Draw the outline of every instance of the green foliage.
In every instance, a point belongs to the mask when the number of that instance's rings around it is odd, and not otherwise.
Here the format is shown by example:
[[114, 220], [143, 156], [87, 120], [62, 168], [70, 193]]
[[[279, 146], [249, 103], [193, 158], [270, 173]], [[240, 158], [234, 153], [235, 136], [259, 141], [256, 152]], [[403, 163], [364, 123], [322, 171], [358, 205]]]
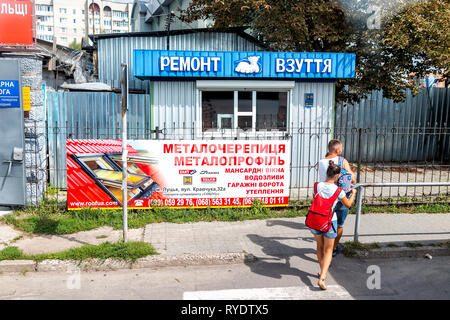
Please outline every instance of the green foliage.
[[149, 244], [144, 242], [122, 242], [112, 243], [106, 242], [99, 245], [84, 245], [78, 248], [74, 248], [67, 250], [55, 253], [31, 255], [27, 255], [17, 248], [13, 246], [5, 248], [0, 251], [0, 260], [29, 260], [40, 261], [48, 259], [67, 260], [75, 260], [82, 261], [89, 258], [96, 258], [101, 260], [112, 259], [129, 261], [133, 262], [140, 258], [150, 255], [157, 254], [154, 248]]
[[[28, 208], [2, 218], [4, 222], [13, 226], [17, 229], [27, 232], [37, 234], [69, 234], [89, 230], [108, 225], [116, 229], [122, 229], [122, 210], [105, 210], [88, 208], [68, 211], [64, 208], [55, 209], [44, 204], [40, 207]], [[274, 209], [263, 206], [261, 203], [255, 202], [250, 208], [216, 208], [194, 209], [178, 209], [159, 207], [147, 210], [129, 210], [128, 217], [128, 224], [129, 228], [134, 229], [143, 227], [148, 224], [162, 222], [183, 223], [205, 221], [237, 221], [255, 219], [264, 219], [278, 217], [291, 217], [302, 216], [306, 214], [306, 209], [298, 210], [295, 208], [286, 208]]]
[[[122, 210], [105, 210], [88, 208], [68, 211], [64, 204], [54, 201], [47, 201], [36, 207], [25, 208], [12, 214], [4, 216], [0, 220], [19, 230], [35, 234], [68, 234], [95, 229], [102, 226], [110, 226], [117, 230], [122, 229]], [[142, 228], [148, 224], [162, 222], [183, 223], [205, 221], [236, 221], [260, 219], [297, 217], [306, 215], [309, 205], [303, 206], [283, 208], [274, 208], [263, 206], [261, 202], [255, 201], [250, 208], [220, 208], [188, 209], [178, 209], [161, 207], [145, 210], [128, 210], [128, 226], [132, 229]], [[362, 214], [373, 213], [443, 213], [450, 212], [450, 204], [429, 203], [422, 205], [398, 205], [370, 206], [363, 203]], [[355, 204], [350, 210], [349, 214], [354, 214], [356, 210]]]
[[342, 245], [342, 253], [347, 257], [352, 257], [356, 255], [357, 251], [369, 251], [373, 249], [377, 249], [381, 246], [376, 242], [368, 244], [362, 243], [360, 242], [348, 241], [343, 244]]
[[75, 40], [73, 41], [69, 44], [69, 48], [73, 49], [78, 50], [80, 51], [82, 46], [82, 44], [77, 42]]
[[415, 76], [422, 77], [432, 73], [437, 73], [442, 74], [444, 78], [448, 79], [450, 72], [450, 38], [449, 36], [450, 24], [449, 14], [450, 10], [450, 2], [443, 0], [430, 0], [417, 2], [409, 6], [403, 7], [399, 12], [386, 22], [383, 32], [383, 44], [390, 58], [389, 63], [389, 67], [393, 68], [394, 66], [400, 71], [414, 73]]
[[421, 245], [423, 244], [416, 242], [406, 242], [403, 244], [407, 247], [414, 248], [423, 246]]
[[9, 246], [11, 247], [7, 247], [0, 251], [0, 261], [5, 260], [24, 260], [24, 256], [25, 256], [21, 250], [14, 246]]

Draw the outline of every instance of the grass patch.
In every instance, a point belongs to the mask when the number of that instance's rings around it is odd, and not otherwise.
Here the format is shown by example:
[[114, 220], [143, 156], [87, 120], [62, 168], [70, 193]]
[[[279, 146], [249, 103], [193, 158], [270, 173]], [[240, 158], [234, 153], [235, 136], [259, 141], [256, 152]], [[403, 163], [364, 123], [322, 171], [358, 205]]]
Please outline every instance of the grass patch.
[[416, 242], [405, 242], [404, 244], [406, 247], [413, 248], [424, 246], [420, 243]]
[[401, 247], [397, 244], [394, 243], [390, 243], [385, 246], [387, 247], [392, 247], [390, 248], [395, 247]]
[[[122, 228], [122, 210], [104, 210], [87, 208], [80, 210], [68, 211], [58, 203], [51, 201], [48, 203], [43, 203], [39, 207], [27, 208], [17, 211], [12, 214], [2, 217], [2, 221], [12, 226], [16, 229], [30, 233], [37, 234], [48, 234], [57, 235], [68, 234], [95, 229], [102, 226], [110, 226], [117, 230]], [[129, 228], [141, 228], [148, 224], [162, 222], [183, 223], [205, 221], [239, 221], [246, 220], [304, 216], [307, 212], [307, 208], [279, 208], [275, 209], [262, 206], [260, 203], [256, 203], [249, 208], [216, 208], [194, 209], [180, 209], [156, 208], [145, 210], [129, 210], [128, 217], [128, 224]]]
[[56, 253], [29, 255], [25, 254], [15, 246], [7, 247], [0, 251], [0, 260], [27, 260], [40, 261], [48, 259], [67, 260], [73, 260], [82, 261], [89, 258], [96, 258], [102, 260], [111, 259], [124, 260], [133, 262], [140, 258], [150, 255], [158, 254], [150, 244], [143, 242], [122, 242], [112, 243], [106, 242], [99, 245], [85, 245], [79, 248], [74, 248]]
[[[104, 210], [87, 208], [81, 210], [67, 211], [65, 202], [48, 199], [38, 206], [25, 208], [3, 217], [0, 220], [14, 227], [15, 229], [34, 234], [62, 235], [91, 230], [104, 226], [110, 226], [117, 230], [122, 228], [122, 210]], [[129, 228], [141, 228], [148, 224], [161, 222], [184, 223], [206, 221], [236, 221], [275, 218], [288, 218], [305, 216], [311, 201], [301, 201], [295, 206], [279, 208], [264, 207], [258, 202], [247, 208], [220, 208], [188, 209], [155, 208], [146, 210], [129, 210], [128, 218]], [[362, 213], [437, 213], [450, 212], [450, 204], [441, 204], [432, 203], [424, 205], [397, 205], [371, 206], [363, 204]], [[356, 210], [355, 204], [349, 211], [354, 214]]]
[[380, 246], [377, 242], [367, 244], [359, 242], [350, 241], [346, 241], [342, 246], [342, 253], [347, 257], [353, 257], [356, 255], [357, 251], [369, 251], [372, 249], [376, 249], [380, 248]]

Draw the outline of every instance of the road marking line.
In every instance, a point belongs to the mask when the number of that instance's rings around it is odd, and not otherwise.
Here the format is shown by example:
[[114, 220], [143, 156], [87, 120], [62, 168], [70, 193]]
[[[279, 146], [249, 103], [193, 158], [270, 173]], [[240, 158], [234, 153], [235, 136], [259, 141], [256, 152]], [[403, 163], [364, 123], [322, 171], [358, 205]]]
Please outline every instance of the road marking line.
[[196, 291], [184, 292], [183, 297], [184, 300], [294, 300], [327, 299], [354, 299], [346, 289], [338, 285], [327, 285], [328, 290], [323, 291], [316, 287], [310, 287], [306, 286], [298, 287], [259, 288], [245, 289], [214, 290], [210, 291]]

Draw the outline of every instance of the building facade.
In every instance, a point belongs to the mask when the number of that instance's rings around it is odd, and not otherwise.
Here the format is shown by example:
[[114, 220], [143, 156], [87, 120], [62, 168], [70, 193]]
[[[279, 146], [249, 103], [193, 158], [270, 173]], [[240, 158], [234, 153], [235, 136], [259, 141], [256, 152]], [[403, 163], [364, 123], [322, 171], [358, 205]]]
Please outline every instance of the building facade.
[[56, 44], [67, 46], [73, 42], [81, 43], [82, 38], [87, 38], [87, 34], [112, 33], [121, 33], [130, 31], [130, 21], [132, 5], [132, 0], [123, 2], [116, 2], [96, 0], [97, 1], [85, 0], [73, 0], [69, 1], [61, 0], [36, 0], [36, 32], [37, 38], [49, 41], [56, 39]]
[[[315, 171], [310, 169], [310, 163], [315, 164], [322, 155], [333, 132], [319, 131], [317, 141], [299, 133], [306, 127], [324, 128], [332, 127], [334, 107], [335, 80], [339, 78], [354, 77], [355, 67], [355, 55], [337, 54], [332, 58], [323, 53], [264, 53], [265, 47], [254, 38], [245, 33], [244, 28], [235, 28], [225, 32], [212, 32], [206, 29], [195, 29], [175, 30], [170, 32], [160, 31], [122, 35], [96, 35], [92, 37], [98, 49], [98, 69], [99, 81], [120, 88], [121, 62], [128, 63], [129, 88], [143, 91], [151, 96], [151, 103], [146, 106], [151, 130], [163, 129], [159, 138], [180, 140], [187, 139], [256, 139], [261, 140], [284, 139], [290, 136], [293, 145], [291, 159], [291, 188], [305, 188], [314, 178]], [[192, 70], [186, 74], [180, 70], [182, 65], [184, 71], [189, 66]], [[136, 119], [136, 123], [143, 123], [144, 119]], [[251, 57], [260, 57], [257, 61]]]
[[[209, 20], [200, 20], [189, 23], [182, 22], [179, 18], [180, 14], [180, 10], [186, 9], [193, 0], [135, 0], [132, 11], [131, 18], [131, 32], [138, 32], [163, 31], [168, 29], [173, 30], [192, 29], [205, 28], [211, 25], [213, 21]], [[169, 21], [169, 13], [173, 13], [172, 17]]]

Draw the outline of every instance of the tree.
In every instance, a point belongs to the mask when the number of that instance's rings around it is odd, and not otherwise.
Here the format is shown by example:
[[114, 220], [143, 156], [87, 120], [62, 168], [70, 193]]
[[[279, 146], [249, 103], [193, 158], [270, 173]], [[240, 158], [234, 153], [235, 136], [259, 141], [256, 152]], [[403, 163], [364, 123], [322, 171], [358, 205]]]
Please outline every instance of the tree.
[[77, 50], [81, 50], [82, 45], [74, 40], [75, 41], [73, 41], [69, 44], [69, 48]]
[[389, 69], [395, 68], [399, 71], [396, 71], [406, 75], [405, 79], [411, 82], [414, 78], [421, 78], [430, 74], [437, 74], [441, 75], [443, 80], [448, 82], [450, 71], [450, 20], [449, 16], [450, 12], [450, 2], [442, 0], [432, 0], [430, 1], [421, 1], [410, 6], [404, 7], [401, 11], [386, 22], [383, 32], [383, 47], [389, 57]]
[[405, 98], [405, 90], [410, 89], [416, 94], [419, 84], [411, 80], [413, 74], [420, 76], [434, 70], [448, 75], [448, 22], [449, 2], [445, 0], [414, 1], [410, 0], [276, 0], [193, 0], [187, 9], [183, 10], [180, 19], [186, 22], [211, 19], [214, 31], [236, 26], [248, 26], [254, 36], [260, 39], [267, 45], [269, 50], [289, 51], [334, 52], [351, 52], [357, 54], [356, 79], [338, 80], [336, 100], [350, 102], [356, 101], [373, 90], [382, 89], [384, 96], [399, 101]]
[[239, 26], [249, 26], [254, 36], [261, 37], [271, 50], [290, 51], [331, 51], [335, 49], [339, 49], [343, 46], [349, 30], [344, 11], [339, 1], [321, 0], [297, 1], [293, 0], [193, 0], [187, 9], [183, 11], [180, 19], [188, 23], [197, 20], [213, 19], [212, 29], [219, 30]]

